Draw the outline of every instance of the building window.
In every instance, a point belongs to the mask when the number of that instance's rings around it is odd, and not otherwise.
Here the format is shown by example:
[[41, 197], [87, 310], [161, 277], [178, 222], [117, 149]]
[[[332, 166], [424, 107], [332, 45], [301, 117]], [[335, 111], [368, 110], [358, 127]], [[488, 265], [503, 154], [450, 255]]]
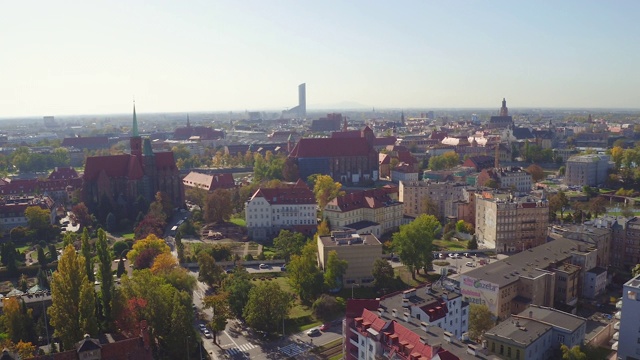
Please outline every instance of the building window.
[[558, 335], [558, 341], [562, 343], [564, 343], [564, 335]]
[[504, 353], [504, 346], [502, 345], [500, 345], [500, 354], [503, 355]]

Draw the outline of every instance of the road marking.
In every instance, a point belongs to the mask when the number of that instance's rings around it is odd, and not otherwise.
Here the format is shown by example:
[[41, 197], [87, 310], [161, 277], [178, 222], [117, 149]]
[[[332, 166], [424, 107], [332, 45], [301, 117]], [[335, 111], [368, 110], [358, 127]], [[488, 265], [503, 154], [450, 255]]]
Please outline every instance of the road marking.
[[238, 353], [242, 353], [246, 351], [248, 351], [254, 348], [256, 348], [256, 345], [249, 343], [245, 343], [245, 344], [229, 349], [226, 350], [226, 353], [232, 356]]

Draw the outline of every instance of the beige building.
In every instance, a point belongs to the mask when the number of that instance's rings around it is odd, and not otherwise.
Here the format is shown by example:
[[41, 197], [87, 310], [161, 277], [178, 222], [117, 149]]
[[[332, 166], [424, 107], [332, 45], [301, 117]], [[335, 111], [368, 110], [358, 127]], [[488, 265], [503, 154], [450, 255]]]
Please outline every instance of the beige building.
[[336, 251], [339, 259], [347, 261], [348, 265], [343, 281], [345, 286], [349, 287], [354, 285], [369, 286], [373, 286], [373, 277], [372, 272], [374, 260], [382, 257], [382, 245], [376, 236], [370, 234], [362, 235], [351, 232], [339, 231], [333, 231], [330, 236], [319, 236], [317, 239], [319, 265], [324, 271], [329, 252], [333, 250]]
[[512, 253], [522, 251], [545, 243], [547, 238], [549, 219], [548, 201], [544, 199], [539, 199], [528, 196], [522, 197], [515, 197], [507, 193], [485, 191], [476, 195], [476, 235], [479, 243], [488, 248], [495, 248], [497, 253]]
[[548, 306], [572, 310], [575, 306], [580, 293], [579, 289], [581, 268], [578, 264], [586, 253], [596, 257], [595, 249], [591, 250], [585, 247], [579, 242], [560, 237], [545, 244], [513, 255], [506, 259], [498, 261], [476, 268], [461, 275], [460, 280], [460, 286], [462, 294], [467, 302], [487, 305], [490, 311], [500, 319], [504, 319], [510, 315], [519, 313], [531, 305]]
[[332, 230], [351, 230], [361, 234], [372, 234], [379, 236], [387, 232], [397, 230], [402, 223], [403, 219], [403, 204], [393, 199], [385, 189], [370, 189], [372, 190], [359, 191], [343, 195], [336, 198], [329, 202], [325, 208], [323, 214], [324, 218], [328, 220]]
[[439, 212], [438, 217], [441, 220], [451, 217], [457, 218], [458, 214], [457, 204], [465, 199], [464, 189], [468, 186], [462, 183], [439, 182], [428, 180], [426, 181], [411, 181], [409, 182], [401, 181], [399, 185], [399, 199], [404, 205], [404, 214], [411, 216], [416, 217], [427, 212], [426, 201], [427, 198], [436, 204]]

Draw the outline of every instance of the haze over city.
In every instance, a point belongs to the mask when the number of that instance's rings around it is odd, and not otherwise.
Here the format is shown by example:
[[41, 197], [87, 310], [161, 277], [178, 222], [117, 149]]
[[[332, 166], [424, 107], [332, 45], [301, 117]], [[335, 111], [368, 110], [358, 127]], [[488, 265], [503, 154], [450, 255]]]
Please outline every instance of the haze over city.
[[285, 109], [297, 105], [296, 85], [306, 82], [308, 108], [356, 107], [377, 108], [493, 108], [506, 96], [512, 109], [531, 107], [592, 108], [638, 108], [640, 75], [635, 66], [640, 59], [640, 50], [634, 44], [640, 34], [637, 25], [640, 3], [633, 1], [601, 2], [588, 1], [492, 2], [462, 1], [451, 2], [421, 1], [394, 2], [204, 1], [149, 3], [140, 1], [89, 3], [62, 1], [37, 3], [7, 2], [0, 16], [1, 39], [0, 118], [51, 115], [127, 113], [135, 96], [141, 112], [169, 112]]

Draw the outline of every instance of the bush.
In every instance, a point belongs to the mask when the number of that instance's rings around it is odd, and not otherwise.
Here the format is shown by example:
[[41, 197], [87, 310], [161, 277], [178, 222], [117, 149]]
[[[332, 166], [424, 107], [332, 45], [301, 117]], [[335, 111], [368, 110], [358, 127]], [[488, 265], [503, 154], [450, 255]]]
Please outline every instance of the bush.
[[313, 303], [312, 308], [312, 312], [315, 317], [320, 320], [325, 321], [330, 320], [338, 314], [342, 312], [343, 308], [342, 304], [334, 297], [329, 295], [323, 294]]

